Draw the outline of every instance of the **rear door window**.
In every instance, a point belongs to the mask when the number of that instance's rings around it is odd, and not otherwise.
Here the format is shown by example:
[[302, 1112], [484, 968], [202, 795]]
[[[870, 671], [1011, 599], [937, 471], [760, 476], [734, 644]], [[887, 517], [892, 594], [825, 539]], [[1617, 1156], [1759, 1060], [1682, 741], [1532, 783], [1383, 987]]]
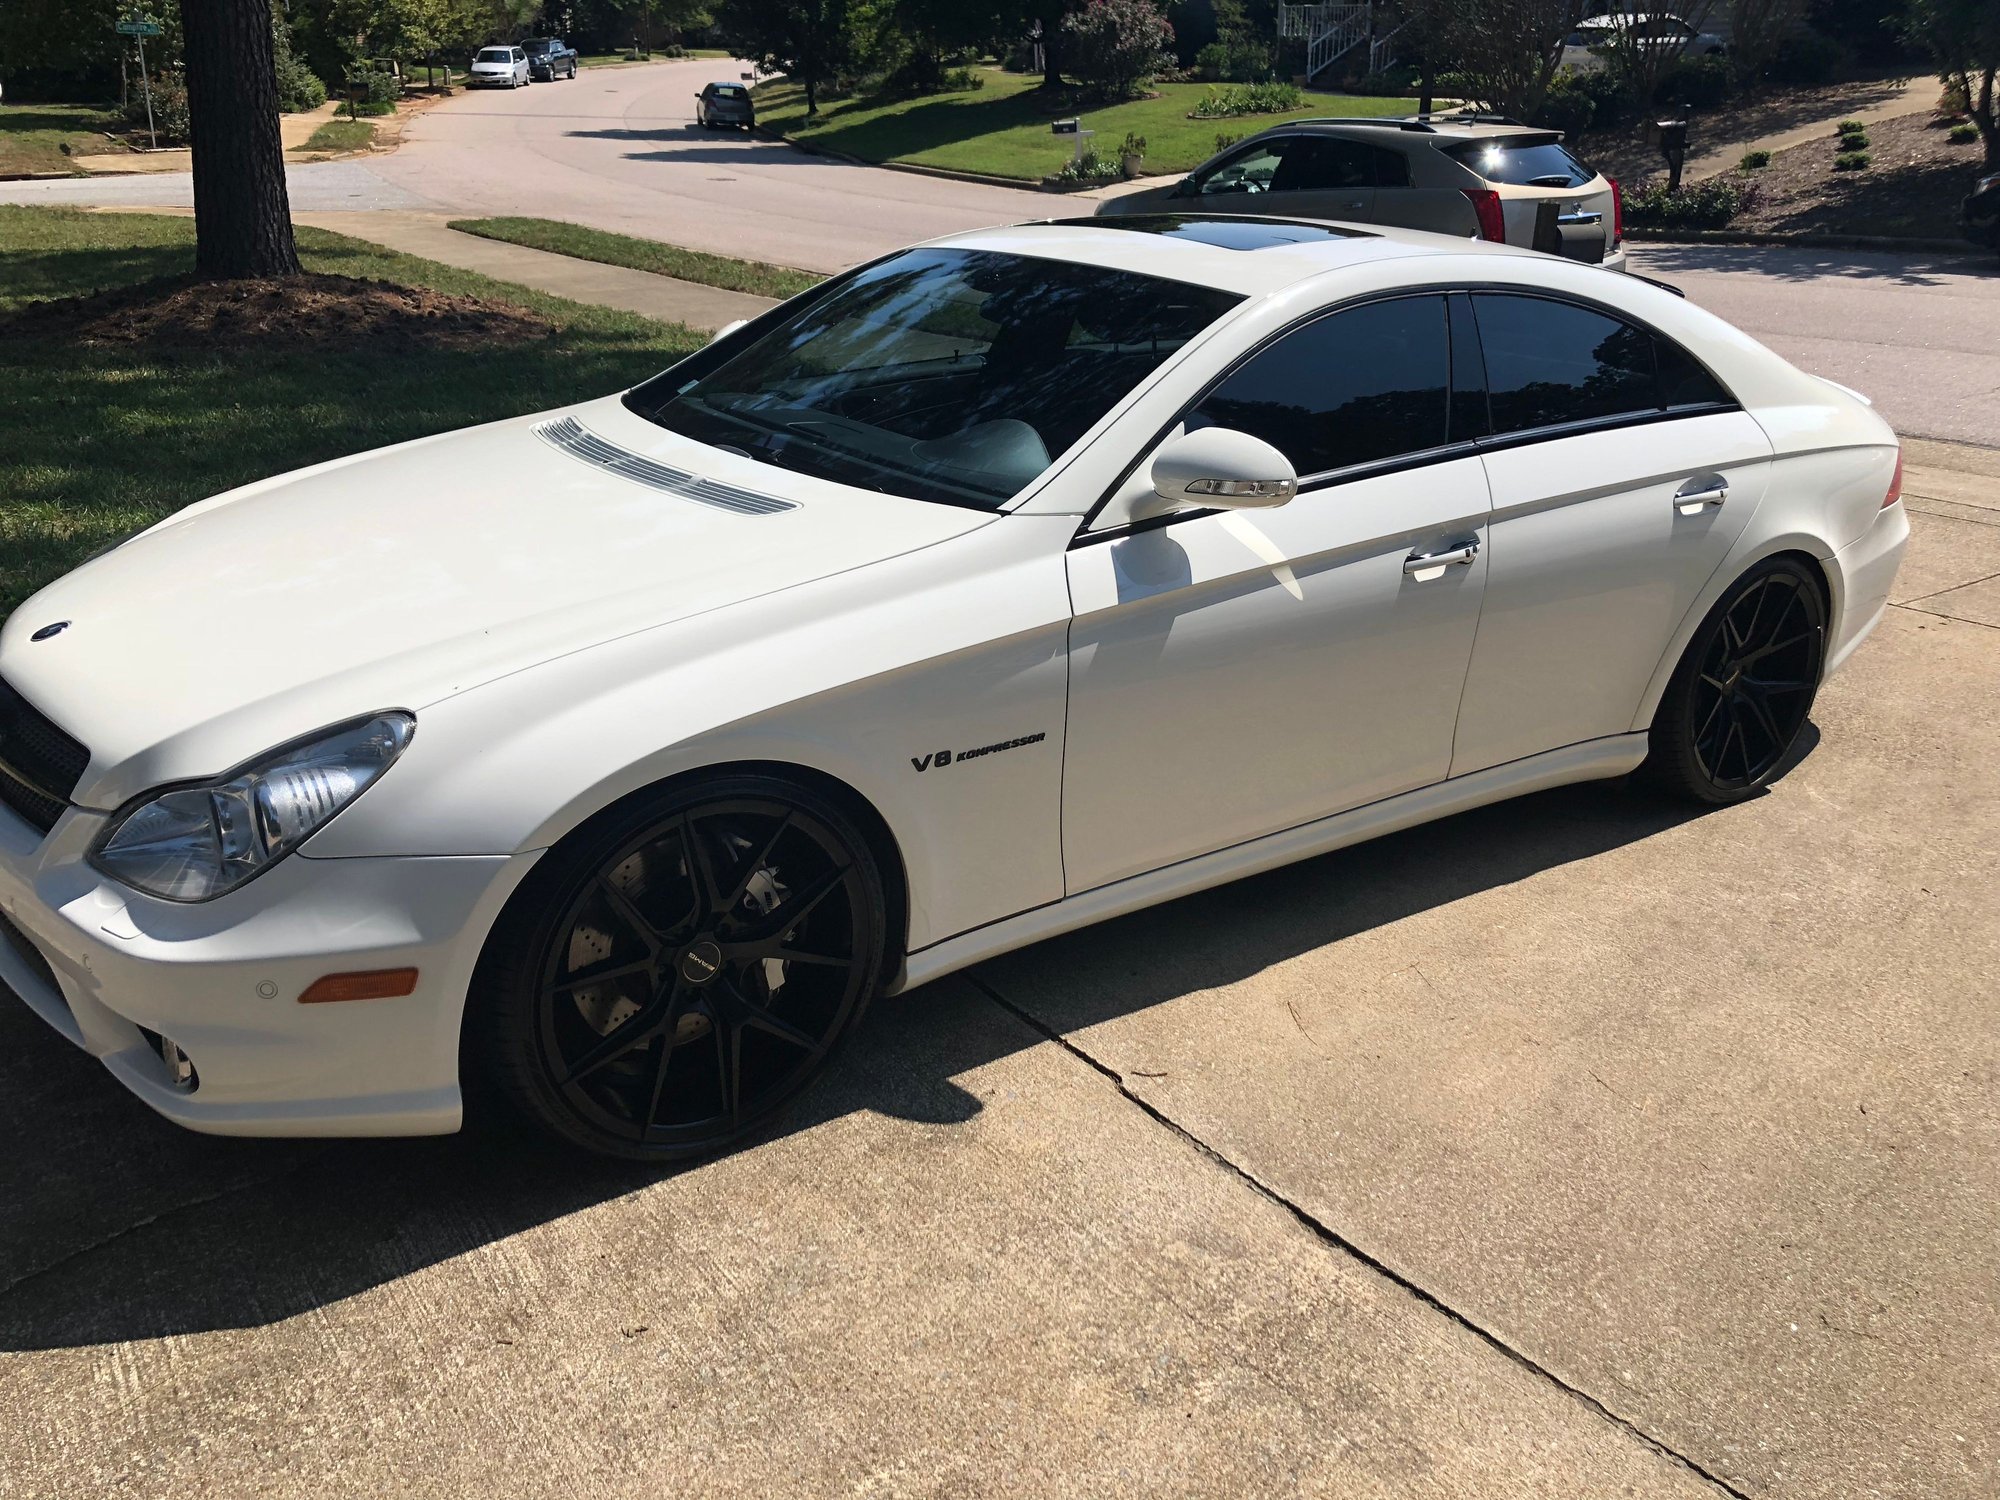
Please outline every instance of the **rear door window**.
[[1303, 137], [1294, 142], [1277, 170], [1272, 185], [1273, 191], [1322, 191], [1368, 187], [1375, 185], [1372, 149], [1361, 143], [1332, 137]]
[[1580, 187], [1592, 181], [1596, 174], [1553, 137], [1498, 137], [1464, 142], [1443, 148], [1446, 154], [1492, 183], [1517, 186]]
[[1498, 436], [1569, 424], [1654, 414], [1667, 409], [1732, 403], [1728, 393], [1686, 351], [1651, 332], [1594, 309], [1545, 298], [1479, 292], [1472, 297], [1487, 378], [1493, 435]]

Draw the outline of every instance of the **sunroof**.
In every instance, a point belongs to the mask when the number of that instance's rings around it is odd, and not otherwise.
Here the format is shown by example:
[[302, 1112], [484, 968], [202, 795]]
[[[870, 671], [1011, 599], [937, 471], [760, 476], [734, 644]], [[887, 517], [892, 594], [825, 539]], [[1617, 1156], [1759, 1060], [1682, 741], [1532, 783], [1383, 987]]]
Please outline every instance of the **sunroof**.
[[1349, 238], [1369, 237], [1368, 232], [1326, 224], [1245, 216], [1200, 217], [1185, 215], [1159, 214], [1155, 215], [1123, 215], [1050, 221], [1058, 225], [1115, 229], [1194, 241], [1219, 248], [1244, 251]]

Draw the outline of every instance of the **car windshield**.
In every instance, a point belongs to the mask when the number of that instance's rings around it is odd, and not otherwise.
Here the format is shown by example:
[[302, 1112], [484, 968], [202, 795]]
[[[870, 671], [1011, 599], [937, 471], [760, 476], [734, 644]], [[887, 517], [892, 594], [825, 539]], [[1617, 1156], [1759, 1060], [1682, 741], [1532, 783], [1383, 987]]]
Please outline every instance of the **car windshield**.
[[1551, 137], [1500, 137], [1466, 142], [1445, 148], [1449, 155], [1490, 182], [1518, 186], [1580, 187], [1590, 182], [1597, 174]]
[[532, 55], [543, 55], [553, 50], [556, 44], [552, 41], [545, 39], [528, 40], [524, 45], [526, 52]]
[[796, 472], [905, 497], [992, 509], [1019, 492], [1186, 341], [1241, 300], [1233, 294], [1113, 269], [985, 251], [927, 249], [904, 252], [869, 267], [771, 325], [739, 349], [726, 340], [632, 392], [627, 405], [671, 431]]
[[506, 63], [512, 61], [512, 55], [509, 49], [501, 48], [488, 48], [480, 51], [475, 60], [479, 62], [492, 63]]

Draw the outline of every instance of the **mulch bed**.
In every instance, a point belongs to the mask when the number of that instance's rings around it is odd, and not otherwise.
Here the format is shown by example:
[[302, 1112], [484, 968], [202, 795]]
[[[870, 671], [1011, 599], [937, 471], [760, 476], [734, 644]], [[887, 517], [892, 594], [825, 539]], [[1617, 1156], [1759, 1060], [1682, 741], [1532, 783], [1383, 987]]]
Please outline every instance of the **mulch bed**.
[[1949, 238], [1960, 235], [1959, 204], [1979, 172], [1982, 156], [1978, 143], [1950, 145], [1945, 128], [1929, 125], [1929, 115], [1915, 115], [1872, 124], [1868, 130], [1871, 166], [1857, 171], [1835, 172], [1832, 164], [1840, 149], [1835, 139], [1815, 141], [1777, 153], [1768, 167], [1745, 175], [1757, 188], [1753, 202], [1728, 225], [1732, 231]]
[[516, 306], [425, 289], [335, 275], [304, 275], [296, 277], [215, 282], [188, 276], [127, 285], [86, 296], [33, 303], [0, 320], [0, 337], [96, 345], [149, 345], [185, 348], [234, 348], [246, 345], [452, 349], [515, 345], [548, 337], [555, 327], [536, 314]]

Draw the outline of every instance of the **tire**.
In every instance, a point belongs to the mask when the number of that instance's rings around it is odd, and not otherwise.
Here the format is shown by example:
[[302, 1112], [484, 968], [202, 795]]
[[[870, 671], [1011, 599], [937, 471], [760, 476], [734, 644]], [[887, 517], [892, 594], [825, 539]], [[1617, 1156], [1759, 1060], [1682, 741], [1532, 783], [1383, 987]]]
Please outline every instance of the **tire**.
[[1694, 633], [1665, 691], [1651, 727], [1647, 770], [1666, 790], [1708, 805], [1727, 805], [1748, 799], [1784, 774], [1812, 708], [1824, 666], [1827, 606], [1821, 581], [1805, 562], [1780, 556], [1755, 566], [1732, 584]]
[[638, 798], [587, 824], [548, 855], [509, 904], [479, 965], [467, 1018], [467, 1053], [518, 1112], [563, 1140], [599, 1154], [662, 1162], [710, 1156], [768, 1125], [818, 1075], [850, 1032], [881, 982], [888, 949], [883, 875], [865, 838], [840, 806], [809, 787], [766, 775], [729, 775], [678, 783]]

